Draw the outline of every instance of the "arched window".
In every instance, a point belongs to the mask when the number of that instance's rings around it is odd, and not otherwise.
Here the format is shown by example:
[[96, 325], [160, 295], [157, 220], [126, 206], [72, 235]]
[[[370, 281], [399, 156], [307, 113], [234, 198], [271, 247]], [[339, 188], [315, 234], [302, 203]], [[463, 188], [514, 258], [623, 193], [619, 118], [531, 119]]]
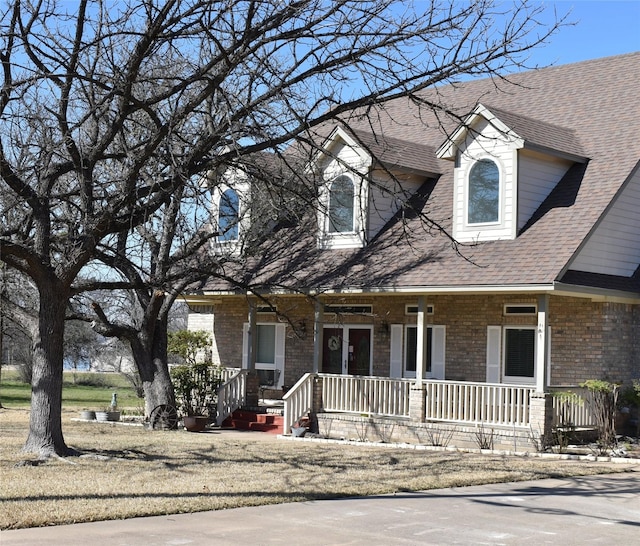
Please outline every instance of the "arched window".
[[332, 182], [330, 190], [329, 207], [329, 232], [334, 233], [345, 233], [354, 231], [354, 185], [351, 179], [346, 176], [340, 176]]
[[498, 166], [493, 161], [486, 159], [475, 162], [469, 173], [468, 196], [468, 224], [475, 224], [497, 222], [499, 221], [499, 192], [500, 186]]
[[218, 215], [218, 228], [219, 232], [218, 241], [233, 241], [238, 239], [239, 204], [239, 199], [237, 194], [233, 189], [228, 189], [220, 196]]

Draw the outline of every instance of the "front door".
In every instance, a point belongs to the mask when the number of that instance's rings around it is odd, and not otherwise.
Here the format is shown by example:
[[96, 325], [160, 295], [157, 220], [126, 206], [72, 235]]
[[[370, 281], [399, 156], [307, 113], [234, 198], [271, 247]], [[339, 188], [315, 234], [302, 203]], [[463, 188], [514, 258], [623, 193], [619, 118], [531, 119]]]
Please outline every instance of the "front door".
[[358, 375], [371, 375], [371, 348], [372, 328], [367, 326], [341, 326], [339, 327], [325, 327], [323, 331], [323, 364], [322, 369], [323, 373]]

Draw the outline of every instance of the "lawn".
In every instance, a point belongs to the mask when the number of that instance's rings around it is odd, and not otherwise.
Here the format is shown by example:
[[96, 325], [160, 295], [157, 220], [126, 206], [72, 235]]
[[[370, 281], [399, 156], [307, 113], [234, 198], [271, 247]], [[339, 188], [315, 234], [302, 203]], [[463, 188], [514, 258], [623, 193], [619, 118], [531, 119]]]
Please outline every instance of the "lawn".
[[0, 473], [2, 480], [0, 503], [0, 529], [4, 529], [218, 509], [350, 496], [369, 495], [488, 483], [592, 474], [625, 470], [624, 466], [605, 463], [569, 461], [394, 448], [284, 440], [261, 433], [158, 431], [112, 423], [89, 423], [72, 420], [78, 413], [74, 408], [63, 411], [63, 427], [67, 443], [83, 453], [80, 457], [39, 461], [21, 452], [28, 428], [28, 408], [0, 409]]
[[[134, 412], [143, 407], [143, 401], [136, 397], [134, 390], [123, 375], [114, 373], [64, 372], [62, 398], [64, 408], [91, 409], [101, 409], [110, 405], [113, 392], [117, 393], [119, 406], [130, 412]], [[0, 386], [0, 401], [5, 406], [11, 408], [28, 407], [30, 403], [31, 389], [30, 385], [19, 381], [17, 372], [10, 370], [3, 370]]]

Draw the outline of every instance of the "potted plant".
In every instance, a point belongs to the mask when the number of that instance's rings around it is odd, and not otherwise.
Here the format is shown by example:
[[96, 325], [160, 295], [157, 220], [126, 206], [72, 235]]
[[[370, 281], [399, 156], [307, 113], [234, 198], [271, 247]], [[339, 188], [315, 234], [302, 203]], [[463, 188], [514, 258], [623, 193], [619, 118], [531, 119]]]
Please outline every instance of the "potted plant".
[[194, 332], [186, 330], [170, 333], [168, 343], [168, 352], [179, 357], [183, 364], [172, 367], [170, 372], [173, 384], [178, 412], [182, 415], [185, 428], [191, 431], [203, 431], [210, 419], [215, 416], [215, 405], [217, 401], [217, 389], [221, 383], [220, 367], [215, 365], [209, 361], [198, 361], [197, 355], [211, 345], [209, 335], [205, 332]]
[[80, 412], [80, 418], [84, 420], [87, 420], [92, 421], [96, 419], [96, 412], [92, 410], [85, 409]]

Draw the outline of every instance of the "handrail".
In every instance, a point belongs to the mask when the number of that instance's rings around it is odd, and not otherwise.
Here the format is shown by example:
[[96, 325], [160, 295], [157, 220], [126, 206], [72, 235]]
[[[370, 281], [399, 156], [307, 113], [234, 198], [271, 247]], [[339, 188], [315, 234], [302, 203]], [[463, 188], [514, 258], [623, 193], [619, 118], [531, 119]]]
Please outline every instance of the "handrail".
[[304, 415], [312, 410], [313, 404], [313, 393], [316, 374], [310, 373], [305, 373], [291, 389], [283, 395], [284, 407], [284, 434], [289, 434], [294, 423]]
[[217, 410], [216, 423], [219, 427], [228, 416], [229, 416], [237, 409], [243, 406], [246, 400], [246, 392], [247, 370], [240, 370], [222, 385], [217, 390]]

